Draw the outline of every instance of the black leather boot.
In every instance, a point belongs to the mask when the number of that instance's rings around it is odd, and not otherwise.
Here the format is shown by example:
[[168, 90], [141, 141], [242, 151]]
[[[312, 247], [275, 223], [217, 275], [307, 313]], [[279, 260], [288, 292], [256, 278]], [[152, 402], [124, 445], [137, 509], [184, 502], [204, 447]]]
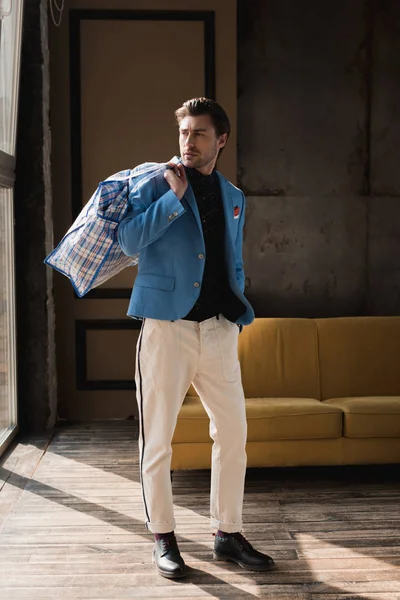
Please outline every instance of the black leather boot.
[[273, 559], [267, 555], [257, 551], [252, 546], [244, 537], [241, 533], [232, 533], [222, 537], [215, 535], [214, 550], [213, 557], [217, 560], [234, 562], [246, 569], [256, 571], [264, 571], [269, 570], [275, 566]]
[[153, 552], [153, 561], [159, 574], [166, 578], [175, 579], [181, 578], [185, 576], [185, 564], [180, 554], [176, 539], [174, 535], [155, 540]]

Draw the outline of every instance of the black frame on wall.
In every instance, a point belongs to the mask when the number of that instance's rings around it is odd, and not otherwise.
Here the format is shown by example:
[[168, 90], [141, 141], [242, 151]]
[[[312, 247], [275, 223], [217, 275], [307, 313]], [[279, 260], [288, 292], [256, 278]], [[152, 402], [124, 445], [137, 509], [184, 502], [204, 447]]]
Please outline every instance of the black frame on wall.
[[83, 319], [75, 321], [75, 349], [76, 371], [76, 389], [80, 391], [111, 390], [136, 390], [135, 379], [127, 380], [89, 380], [87, 377], [87, 343], [86, 334], [88, 330], [140, 330], [142, 326], [142, 321], [133, 319], [103, 319], [99, 320], [89, 319]]
[[[81, 55], [80, 32], [80, 24], [82, 20], [134, 20], [157, 21], [199, 21], [204, 23], [204, 46], [205, 52], [204, 95], [215, 100], [216, 96], [215, 51], [215, 11], [165, 10], [117, 10], [107, 9], [103, 10], [81, 9], [71, 9], [69, 15], [70, 73], [70, 128], [71, 160], [71, 191], [72, 213], [73, 220], [77, 217], [82, 208], [82, 163], [81, 140], [81, 88], [80, 69]], [[131, 289], [102, 288], [90, 291], [83, 299], [125, 299], [130, 297]]]

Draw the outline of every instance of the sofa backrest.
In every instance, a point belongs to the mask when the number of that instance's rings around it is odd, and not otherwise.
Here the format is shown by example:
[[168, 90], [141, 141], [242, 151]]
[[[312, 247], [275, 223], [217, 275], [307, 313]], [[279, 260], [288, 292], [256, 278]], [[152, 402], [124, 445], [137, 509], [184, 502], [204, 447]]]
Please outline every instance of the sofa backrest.
[[315, 319], [318, 331], [319, 355], [322, 399], [352, 396], [400, 395], [400, 317], [347, 317], [341, 318]]
[[252, 324], [244, 328], [239, 337], [239, 359], [241, 364], [242, 380], [246, 398], [265, 397], [303, 397], [320, 399], [320, 389], [318, 363], [317, 328], [314, 320], [297, 318], [257, 318]]

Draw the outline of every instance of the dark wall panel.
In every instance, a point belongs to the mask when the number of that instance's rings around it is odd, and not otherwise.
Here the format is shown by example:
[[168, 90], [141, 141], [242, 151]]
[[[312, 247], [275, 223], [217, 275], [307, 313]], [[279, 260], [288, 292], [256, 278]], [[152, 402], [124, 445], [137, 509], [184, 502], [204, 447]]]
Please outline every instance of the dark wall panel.
[[400, 171], [398, 164], [400, 136], [400, 3], [396, 0], [267, 0], [238, 0], [238, 100], [239, 182], [248, 197], [248, 216], [245, 241], [245, 265], [248, 284], [247, 292], [259, 315], [322, 316], [365, 314], [400, 314]]
[[358, 314], [363, 308], [365, 290], [366, 214], [365, 204], [362, 198], [343, 197], [338, 198], [322, 197], [250, 197], [248, 203], [244, 258], [247, 282], [247, 294], [255, 308], [257, 316], [296, 316], [307, 317]]
[[400, 2], [396, 0], [374, 2], [373, 60], [372, 71], [371, 146], [371, 195], [384, 195], [399, 196], [400, 202], [400, 177], [399, 160], [400, 138]]
[[238, 107], [240, 184], [249, 195], [264, 195], [361, 194], [364, 188], [366, 153], [366, 48], [365, 44], [366, 26], [362, 0], [323, 0], [276, 0], [266, 2], [262, 0], [239, 0], [239, 103]]

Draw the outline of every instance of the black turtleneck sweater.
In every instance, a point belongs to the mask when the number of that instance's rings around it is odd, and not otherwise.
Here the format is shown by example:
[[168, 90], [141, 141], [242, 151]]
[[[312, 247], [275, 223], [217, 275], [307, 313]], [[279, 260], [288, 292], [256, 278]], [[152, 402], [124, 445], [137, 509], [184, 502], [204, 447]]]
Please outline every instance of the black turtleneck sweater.
[[193, 190], [200, 216], [205, 244], [205, 263], [199, 298], [185, 319], [200, 322], [222, 313], [228, 319], [234, 322], [245, 312], [245, 306], [232, 291], [229, 286], [225, 255], [225, 218], [219, 180], [215, 170], [209, 175], [203, 175], [197, 169], [185, 168], [188, 180]]

